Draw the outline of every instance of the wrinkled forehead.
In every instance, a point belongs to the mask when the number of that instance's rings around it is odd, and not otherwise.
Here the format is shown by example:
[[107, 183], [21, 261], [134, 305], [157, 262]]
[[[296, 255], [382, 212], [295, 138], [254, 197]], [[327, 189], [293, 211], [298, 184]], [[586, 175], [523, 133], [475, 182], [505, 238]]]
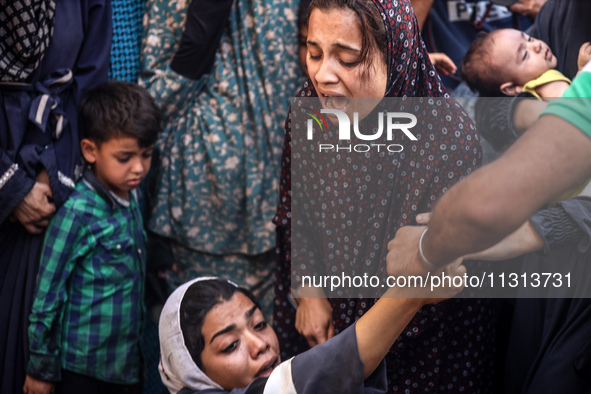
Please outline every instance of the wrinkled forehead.
[[202, 328], [202, 334], [207, 345], [215, 335], [222, 331], [229, 331], [234, 328], [241, 327], [247, 323], [257, 311], [260, 312], [260, 310], [251, 299], [241, 292], [235, 292], [229, 300], [220, 300], [205, 316]]

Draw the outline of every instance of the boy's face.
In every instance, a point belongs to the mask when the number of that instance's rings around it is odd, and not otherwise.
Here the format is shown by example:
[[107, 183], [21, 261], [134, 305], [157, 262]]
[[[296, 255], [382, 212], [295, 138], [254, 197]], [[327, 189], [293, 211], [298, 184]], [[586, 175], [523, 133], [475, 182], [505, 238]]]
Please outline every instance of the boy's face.
[[99, 145], [93, 141], [88, 139], [83, 139], [81, 143], [82, 152], [87, 162], [94, 164], [93, 169], [95, 175], [109, 190], [119, 197], [129, 200], [129, 192], [139, 186], [140, 182], [147, 174], [150, 167], [152, 153], [154, 146], [143, 148], [139, 146], [137, 138], [131, 137], [123, 137], [119, 138], [113, 138]]
[[[504, 86], [512, 90], [509, 95], [514, 95], [521, 92], [523, 87], [526, 83], [539, 77], [545, 72], [556, 67], [557, 60], [546, 43], [531, 37], [521, 31], [513, 29], [504, 29], [494, 32], [494, 41], [490, 59], [493, 67], [504, 75], [507, 82], [500, 87], [502, 91]], [[504, 94], [509, 94], [505, 90]]]

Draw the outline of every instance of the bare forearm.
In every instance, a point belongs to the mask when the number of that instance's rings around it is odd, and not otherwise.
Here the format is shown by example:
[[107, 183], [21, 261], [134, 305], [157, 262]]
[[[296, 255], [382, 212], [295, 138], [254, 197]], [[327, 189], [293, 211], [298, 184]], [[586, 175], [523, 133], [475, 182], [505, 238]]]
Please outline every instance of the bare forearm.
[[395, 297], [394, 290], [388, 290], [393, 294], [388, 294], [383, 297], [368, 311], [363, 316], [356, 324], [356, 334], [360, 358], [364, 365], [364, 379], [368, 378], [378, 366], [392, 345], [422, 305], [421, 299], [411, 298], [384, 298], [387, 297]]
[[481, 252], [470, 255], [464, 257], [465, 260], [476, 260], [497, 261], [510, 259], [524, 254], [542, 250], [544, 246], [544, 242], [539, 235], [533, 228], [530, 222], [527, 221], [515, 231], [506, 237], [500, 242], [489, 248]]
[[521, 134], [534, 124], [547, 106], [548, 103], [543, 101], [529, 99], [525, 99], [518, 102], [513, 113], [513, 119], [514, 127], [517, 133]]
[[544, 116], [527, 132], [499, 159], [480, 169], [451, 189], [438, 203], [429, 224], [429, 229], [423, 240], [423, 250], [427, 259], [432, 263], [444, 264], [460, 256], [486, 249], [496, 243], [523, 223], [538, 209], [562, 191], [574, 185], [591, 173], [591, 164], [588, 158], [591, 151], [591, 140], [575, 127], [562, 119], [552, 116]]
[[434, 1], [435, 0], [411, 0], [411, 3], [417, 17], [420, 29], [423, 30], [424, 24], [427, 18]]

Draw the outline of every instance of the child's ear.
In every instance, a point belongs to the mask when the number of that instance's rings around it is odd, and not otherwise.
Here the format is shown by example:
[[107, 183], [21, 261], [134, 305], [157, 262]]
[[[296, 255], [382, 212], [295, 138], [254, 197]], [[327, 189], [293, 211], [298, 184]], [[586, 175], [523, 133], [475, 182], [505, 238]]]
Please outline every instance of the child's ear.
[[81, 150], [85, 160], [89, 163], [91, 164], [95, 163], [98, 150], [98, 148], [95, 142], [91, 140], [87, 139], [82, 139], [81, 142]]
[[506, 95], [509, 96], [515, 96], [520, 93], [522, 92], [523, 88], [522, 86], [515, 84], [512, 82], [505, 82], [507, 83], [503, 83], [500, 87], [501, 92]]

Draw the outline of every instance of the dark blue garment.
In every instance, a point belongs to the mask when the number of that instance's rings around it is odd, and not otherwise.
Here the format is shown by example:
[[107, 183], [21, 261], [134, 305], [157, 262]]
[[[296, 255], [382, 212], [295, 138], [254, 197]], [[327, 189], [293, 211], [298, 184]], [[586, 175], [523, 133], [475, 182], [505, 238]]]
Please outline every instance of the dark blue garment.
[[[514, 17], [506, 7], [498, 5], [493, 6], [481, 27], [474, 26], [482, 20], [489, 2], [488, 0], [434, 0], [431, 10], [423, 28], [422, 33], [428, 52], [442, 52], [448, 55], [460, 69], [461, 60], [480, 31], [490, 31], [502, 28], [515, 28], [523, 30], [532, 25], [528, 17]], [[460, 81], [459, 72], [454, 76], [440, 76], [447, 88], [454, 89]], [[476, 5], [476, 13], [473, 12]]]
[[[77, 125], [77, 103], [83, 91], [89, 87], [106, 81], [111, 41], [111, 11], [110, 0], [58, 1], [56, 5], [55, 29], [51, 42], [40, 65], [30, 78], [29, 83], [17, 86], [0, 83], [0, 180], [0, 222], [0, 383], [0, 394], [22, 392], [28, 351], [26, 331], [38, 267], [39, 253], [44, 235], [30, 235], [20, 223], [9, 218], [14, 209], [33, 187], [36, 176], [44, 167], [50, 176], [50, 184], [56, 205], [61, 205], [68, 195], [75, 177], [76, 165], [81, 161], [79, 144], [80, 134]], [[66, 74], [72, 70], [73, 80], [69, 82], [49, 84], [52, 79]], [[55, 115], [62, 115], [62, 131], [58, 134], [58, 119]], [[39, 121], [37, 126], [31, 119]]]

